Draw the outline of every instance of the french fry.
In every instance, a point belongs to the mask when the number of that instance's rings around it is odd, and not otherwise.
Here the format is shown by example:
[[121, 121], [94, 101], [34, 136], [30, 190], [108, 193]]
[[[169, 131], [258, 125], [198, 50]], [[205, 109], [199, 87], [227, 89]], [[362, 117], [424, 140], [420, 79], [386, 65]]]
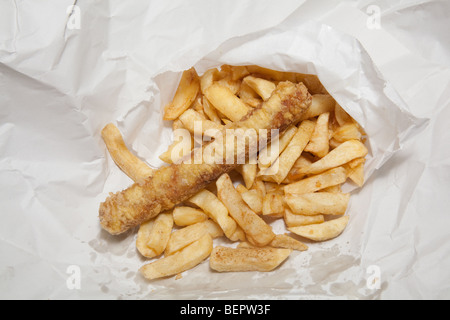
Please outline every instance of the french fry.
[[216, 68], [215, 68], [207, 70], [201, 77], [200, 80], [201, 87], [201, 91], [204, 95], [206, 91], [210, 86], [211, 86], [218, 77], [219, 75], [219, 70]]
[[239, 166], [237, 170], [242, 176], [244, 180], [246, 188], [249, 189], [252, 187], [255, 181], [257, 174], [257, 168], [258, 170], [257, 164], [248, 163], [243, 165]]
[[329, 151], [329, 128], [328, 130], [330, 114], [331, 113], [328, 112], [321, 114], [318, 118], [314, 132], [312, 135], [311, 140], [304, 150], [307, 152], [309, 152], [321, 158], [327, 155]]
[[191, 67], [191, 69], [184, 71], [180, 82], [174, 97], [173, 101], [165, 107], [164, 112], [164, 120], [173, 120], [177, 119], [180, 115], [190, 107], [197, 97], [198, 93], [200, 90], [200, 80], [195, 69]]
[[260, 172], [261, 175], [268, 175], [273, 177], [274, 181], [279, 184], [286, 178], [293, 166], [296, 161], [300, 156], [308, 143], [314, 131], [315, 125], [312, 121], [304, 120], [300, 125], [296, 133], [286, 148], [272, 166], [269, 168]]
[[262, 213], [263, 205], [263, 197], [258, 190], [254, 189], [250, 190], [248, 190], [244, 192], [240, 192], [241, 196], [244, 201], [250, 208], [252, 210], [257, 214], [261, 214]]
[[350, 140], [343, 143], [326, 155], [326, 156], [307, 167], [300, 169], [300, 173], [308, 175], [313, 174], [317, 174], [333, 168], [338, 167], [358, 158], [364, 157], [368, 154], [368, 150], [363, 143], [358, 140]]
[[348, 163], [348, 167], [347, 172], [348, 170], [348, 176], [358, 187], [362, 187], [365, 181], [364, 171], [365, 159], [355, 159], [355, 160]]
[[206, 119], [206, 117], [204, 114], [202, 100], [202, 98], [199, 94], [196, 99], [194, 101], [190, 108], [191, 109], [195, 111], [201, 115], [203, 119]]
[[299, 194], [290, 194], [286, 195], [285, 200], [288, 206], [289, 206], [293, 213], [305, 215], [315, 215], [319, 214], [328, 215], [344, 215], [347, 209], [350, 196], [350, 194], [319, 192], [315, 193], [310, 193], [298, 195]]
[[312, 103], [309, 109], [305, 113], [302, 118], [302, 120], [310, 119], [321, 115], [321, 114], [334, 111], [335, 105], [335, 101], [333, 97], [331, 95], [327, 94], [314, 94], [312, 97]]
[[202, 190], [194, 196], [187, 201], [196, 205], [202, 209], [207, 215], [221, 227], [225, 234], [227, 238], [233, 241], [239, 240], [234, 237], [237, 227], [236, 223], [229, 215], [227, 207], [211, 192], [207, 190]]
[[315, 224], [304, 226], [294, 227], [290, 227], [289, 230], [294, 233], [305, 238], [315, 241], [324, 241], [332, 239], [337, 237], [343, 232], [347, 225], [349, 220], [349, 216], [347, 215], [339, 218], [327, 221], [320, 224]]
[[221, 125], [222, 123], [221, 119], [218, 115], [215, 108], [213, 107], [205, 96], [202, 97], [202, 102], [204, 109], [204, 111], [206, 115], [209, 119], [217, 124]]
[[216, 181], [218, 196], [221, 201], [228, 209], [231, 216], [244, 231], [248, 240], [253, 244], [259, 246], [263, 246], [269, 243], [273, 239], [275, 235], [272, 231], [271, 227], [246, 205], [241, 196], [234, 187], [228, 174], [224, 174]]
[[179, 119], [177, 119], [173, 121], [172, 126], [172, 131], [174, 131], [180, 129], [185, 129], [185, 128], [181, 120]]
[[267, 192], [266, 191], [266, 186], [264, 182], [260, 180], [256, 180], [252, 188], [252, 190], [256, 190], [261, 198], [264, 198]]
[[276, 88], [276, 85], [272, 82], [264, 79], [258, 78], [256, 78], [252, 76], [248, 76], [242, 81], [244, 82], [250, 87], [265, 101], [267, 101], [270, 97]]
[[283, 182], [284, 183], [288, 184], [293, 183], [300, 180], [306, 176], [306, 175], [301, 172], [302, 169], [312, 164], [312, 161], [306, 157], [302, 154], [299, 158], [294, 164], [293, 168], [291, 169], [286, 178]]
[[298, 251], [304, 251], [308, 250], [308, 246], [305, 244], [285, 234], [277, 234], [270, 244], [271, 247], [277, 248], [281, 248], [290, 249]]
[[175, 275], [191, 269], [199, 264], [209, 256], [213, 248], [213, 240], [209, 234], [205, 234], [202, 238], [198, 240], [181, 250], [171, 255], [155, 261], [140, 268], [140, 271], [146, 279], [151, 280]]
[[231, 72], [231, 76], [232, 80], [237, 81], [235, 80], [240, 80], [250, 74], [246, 66], [231, 66], [230, 70]]
[[169, 164], [176, 163], [180, 162], [183, 158], [190, 154], [193, 149], [194, 149], [195, 145], [194, 137], [186, 130], [179, 130], [183, 135], [181, 136], [168, 147], [167, 151], [166, 151], [158, 157], [163, 161]]
[[122, 136], [117, 127], [113, 124], [108, 124], [103, 129], [101, 133], [104, 141], [111, 157], [118, 167], [135, 182], [140, 183], [152, 175], [154, 170], [133, 154], [130, 151], [126, 146]]
[[249, 85], [242, 81], [238, 95], [242, 101], [248, 105], [253, 108], [255, 108], [262, 103], [263, 103], [263, 101], [259, 96]]
[[201, 210], [190, 207], [184, 206], [180, 206], [173, 209], [173, 217], [175, 225], [182, 227], [191, 225], [208, 220], [208, 216]]
[[347, 178], [347, 174], [346, 169], [342, 167], [338, 167], [327, 171], [322, 173], [299, 181], [285, 186], [284, 190], [286, 194], [302, 194], [315, 192], [335, 185], [341, 184], [345, 182]]
[[355, 123], [348, 123], [341, 126], [337, 129], [334, 132], [332, 137], [335, 140], [342, 143], [351, 140], [361, 140], [362, 136], [361, 132], [357, 124]]
[[237, 95], [240, 89], [241, 83], [240, 81], [232, 80], [231, 77], [233, 75], [229, 74], [226, 78], [221, 79], [217, 81], [216, 80], [216, 84], [220, 85], [220, 86], [228, 88], [234, 95]]
[[284, 196], [280, 194], [269, 193], [264, 197], [263, 201], [262, 214], [265, 216], [269, 216], [278, 218], [283, 217], [285, 208], [284, 207]]
[[331, 138], [329, 142], [330, 149], [332, 150], [336, 148], [343, 143], [336, 140], [333, 138]]
[[266, 192], [265, 194], [275, 194], [284, 195], [284, 186], [276, 183], [269, 182], [265, 182], [264, 184]]
[[208, 136], [208, 133], [220, 131], [223, 129], [223, 126], [214, 122], [210, 120], [205, 119], [202, 115], [192, 109], [188, 109], [182, 114], [181, 114], [179, 118], [182, 122], [184, 126], [187, 130], [193, 134], [196, 133], [200, 133], [200, 132], [204, 135]]
[[353, 120], [349, 114], [336, 102], [335, 107], [335, 118], [340, 127], [348, 123], [354, 122], [353, 121]]
[[237, 184], [236, 186], [236, 190], [241, 194], [242, 194], [249, 191], [246, 187], [241, 184]]
[[191, 225], [178, 230], [172, 233], [166, 247], [164, 252], [165, 256], [169, 256], [180, 250], [181, 250], [196, 241], [202, 238], [205, 234], [209, 234], [213, 239], [222, 236], [223, 232], [217, 224], [211, 220], [206, 221], [202, 222]]
[[258, 161], [258, 165], [260, 169], [268, 168], [277, 160], [279, 156], [286, 148], [299, 129], [295, 126], [290, 126], [286, 131], [281, 134], [279, 138], [272, 142], [263, 150], [259, 154]]
[[149, 258], [153, 258], [163, 253], [169, 240], [170, 236], [173, 226], [173, 222], [172, 211], [167, 213], [163, 213], [151, 220], [142, 224], [139, 229], [136, 242], [136, 246], [138, 250], [144, 257]]
[[273, 270], [279, 266], [284, 261], [288, 258], [292, 251], [291, 249], [267, 248], [233, 248], [218, 246], [212, 250], [210, 258], [210, 267], [214, 270], [220, 272], [234, 272], [255, 271], [268, 272]]
[[[279, 234], [275, 236], [275, 237], [272, 241], [268, 246], [269, 247], [290, 249], [298, 251], [304, 251], [308, 250], [308, 246], [301, 242], [293, 238], [286, 234]], [[255, 246], [248, 242], [242, 242], [238, 244], [237, 248], [259, 248]]]
[[335, 193], [341, 193], [341, 185], [336, 185], [334, 186], [333, 186], [323, 189], [322, 192]]
[[284, 220], [287, 227], [292, 227], [303, 226], [312, 224], [316, 224], [323, 223], [325, 220], [323, 215], [319, 215], [311, 216], [302, 215], [291, 213], [293, 212], [288, 209], [286, 209], [284, 215]]
[[222, 122], [227, 126], [233, 123], [231, 120], [224, 118], [222, 118]]
[[205, 95], [214, 107], [224, 114], [228, 118], [233, 121], [238, 121], [242, 119], [249, 112], [251, 108], [249, 107], [241, 100], [228, 88], [217, 84], [212, 84], [206, 91]]

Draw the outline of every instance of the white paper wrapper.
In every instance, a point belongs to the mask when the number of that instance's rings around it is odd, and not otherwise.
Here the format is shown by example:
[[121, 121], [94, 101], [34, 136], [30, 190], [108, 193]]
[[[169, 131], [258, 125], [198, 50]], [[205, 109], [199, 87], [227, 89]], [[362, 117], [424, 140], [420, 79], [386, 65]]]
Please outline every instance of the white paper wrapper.
[[[184, 299], [224, 298], [245, 299], [354, 298], [368, 299], [395, 296], [387, 279], [382, 276], [379, 287], [373, 289], [368, 281], [376, 268], [401, 264], [404, 250], [373, 245], [385, 226], [379, 219], [384, 199], [400, 209], [392, 214], [393, 225], [407, 228], [401, 223], [408, 196], [414, 194], [417, 185], [402, 181], [402, 189], [388, 198], [380, 198], [382, 185], [376, 183], [377, 176], [391, 174], [381, 169], [394, 154], [413, 142], [429, 122], [414, 115], [357, 39], [321, 22], [296, 19], [301, 13], [302, 5], [288, 0], [281, 6], [258, 7], [255, 18], [248, 18], [249, 2], [243, 1], [235, 6], [223, 4], [220, 12], [230, 12], [226, 19], [204, 1], [197, 1], [192, 7], [179, 0], [168, 4], [140, 4], [131, 8], [114, 0], [88, 4], [78, 3], [82, 13], [80, 29], [67, 29], [67, 14], [50, 21], [43, 16], [35, 18], [48, 30], [58, 30], [39, 38], [33, 37], [33, 24], [23, 20], [35, 10], [54, 13], [56, 9], [28, 6], [15, 7], [12, 2], [1, 4], [6, 11], [17, 16], [7, 24], [10, 33], [2, 32], [1, 71], [0, 180], [3, 221], [0, 227], [0, 251], [3, 258], [0, 264], [0, 296], [33, 298]], [[278, 70], [317, 74], [329, 92], [367, 130], [369, 153], [366, 169], [367, 183], [363, 189], [353, 191], [348, 213], [351, 217], [349, 226], [339, 238], [323, 243], [311, 243], [308, 252], [296, 252], [276, 271], [269, 273], [218, 273], [210, 271], [208, 261], [185, 273], [180, 281], [171, 278], [147, 282], [137, 270], [146, 262], [135, 250], [135, 230], [114, 238], [100, 229], [97, 216], [99, 205], [108, 194], [128, 187], [132, 182], [112, 162], [100, 137], [100, 130], [107, 122], [116, 122], [131, 149], [155, 168], [162, 164], [157, 155], [165, 151], [171, 140], [171, 126], [162, 121], [161, 109], [173, 97], [182, 71], [194, 65], [199, 73], [226, 63], [234, 65], [255, 64]], [[175, 21], [185, 22], [193, 17], [200, 19], [187, 27], [176, 27]], [[75, 286], [73, 270], [80, 271], [80, 288]], [[56, 7], [64, 12], [71, 3], [62, 1]], [[393, 256], [400, 251], [399, 257], [387, 262], [379, 257]], [[282, 223], [274, 223], [275, 232], [284, 232]], [[411, 182], [419, 180], [412, 165]], [[242, 19], [250, 19], [243, 27]], [[297, 11], [285, 20], [298, 7]]]

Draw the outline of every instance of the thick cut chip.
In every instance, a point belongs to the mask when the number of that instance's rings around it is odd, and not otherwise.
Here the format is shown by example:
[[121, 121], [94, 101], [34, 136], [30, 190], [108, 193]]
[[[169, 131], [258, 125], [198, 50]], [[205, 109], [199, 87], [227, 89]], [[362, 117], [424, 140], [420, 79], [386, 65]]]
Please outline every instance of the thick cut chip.
[[229, 215], [227, 207], [211, 192], [205, 189], [201, 191], [187, 201], [199, 207], [212, 219], [221, 227], [225, 234], [230, 240], [234, 241], [239, 240], [234, 237], [237, 227], [236, 223]]
[[240, 80], [250, 74], [246, 66], [230, 66], [231, 78], [236, 81], [236, 80]]
[[180, 82], [177, 90], [174, 97], [173, 101], [165, 107], [164, 114], [164, 120], [173, 120], [177, 119], [180, 115], [190, 107], [197, 97], [198, 93], [200, 90], [200, 80], [195, 69], [191, 67], [191, 69], [184, 71]]
[[353, 123], [348, 123], [341, 126], [334, 131], [333, 134], [332, 138], [338, 142], [342, 143], [343, 142], [351, 140], [361, 140], [362, 136], [362, 134], [359, 127], [357, 123], [351, 122]]
[[242, 101], [251, 107], [255, 108], [260, 105], [263, 101], [259, 96], [249, 85], [244, 82], [242, 82], [239, 90], [238, 95]]
[[141, 224], [139, 229], [137, 238], [136, 242], [136, 246], [139, 252], [145, 257], [149, 258], [153, 258], [163, 253], [169, 240], [172, 231], [173, 225], [173, 219], [171, 211], [170, 213], [163, 213], [151, 220], [145, 223]]
[[337, 237], [343, 232], [347, 225], [349, 220], [349, 216], [342, 216], [342, 217], [324, 222], [320, 224], [316, 224], [304, 226], [294, 227], [289, 228], [289, 232], [290, 231], [298, 235], [311, 240], [316, 241], [324, 241], [332, 239]]
[[309, 143], [305, 149], [306, 152], [309, 152], [321, 158], [327, 155], [329, 151], [329, 122], [330, 114], [328, 111], [327, 113], [321, 114], [318, 118], [314, 132]]
[[153, 174], [154, 170], [141, 160], [131, 153], [129, 149], [127, 148], [120, 132], [114, 124], [107, 124], [102, 131], [102, 137], [113, 160], [121, 170], [135, 182], [140, 183], [144, 181]]
[[281, 134], [279, 138], [271, 142], [267, 147], [260, 151], [258, 158], [258, 165], [260, 169], [267, 168], [271, 166], [278, 158], [282, 152], [286, 149], [286, 148], [299, 129], [295, 126], [290, 126], [286, 131]]
[[209, 234], [213, 238], [217, 238], [223, 235], [223, 232], [217, 224], [211, 220], [208, 221], [197, 223], [193, 225], [185, 227], [176, 231], [172, 233], [165, 249], [165, 256], [169, 256], [182, 249], [186, 247], [192, 243], [202, 238], [205, 234]]
[[347, 174], [346, 169], [342, 167], [338, 167], [330, 170], [318, 175], [313, 176], [285, 186], [284, 190], [286, 194], [302, 194], [315, 192], [329, 187], [344, 183], [347, 178]]
[[323, 215], [319, 215], [311, 216], [301, 215], [292, 213], [289, 209], [286, 209], [284, 215], [284, 220], [287, 227], [292, 227], [303, 226], [312, 224], [316, 224], [323, 223], [325, 220]]
[[266, 216], [270, 216], [278, 218], [279, 217], [283, 217], [284, 213], [284, 196], [280, 194], [268, 193], [264, 198], [263, 203], [262, 214]]
[[237, 171], [241, 174], [244, 180], [245, 186], [249, 190], [253, 185], [255, 181], [257, 174], [257, 164], [247, 163], [249, 164], [243, 164], [242, 166], [238, 167]]
[[214, 270], [221, 272], [233, 272], [256, 271], [267, 272], [273, 270], [286, 260], [292, 251], [291, 249], [267, 248], [233, 248], [218, 246], [213, 249], [210, 258], [210, 267]]
[[265, 170], [260, 172], [261, 175], [266, 176], [268, 175], [273, 177], [274, 181], [280, 184], [287, 176], [297, 160], [301, 155], [309, 141], [313, 133], [315, 126], [314, 122], [308, 120], [304, 120], [300, 125], [296, 133], [280, 156], [271, 167]]
[[206, 91], [205, 95], [214, 107], [222, 113], [228, 118], [233, 121], [238, 121], [248, 114], [251, 109], [241, 100], [228, 88], [217, 84], [212, 84]]
[[220, 131], [225, 127], [213, 121], [205, 119], [201, 114], [196, 111], [192, 109], [188, 109], [181, 115], [179, 119], [181, 120], [184, 126], [190, 133], [195, 134], [202, 134], [206, 136], [211, 136], [210, 133]]
[[241, 196], [235, 188], [228, 174], [224, 174], [216, 181], [218, 196], [219, 198], [228, 209], [230, 214], [245, 233], [248, 240], [253, 244], [260, 246], [267, 245], [275, 236], [271, 228], [268, 224], [246, 205]]
[[208, 216], [201, 210], [195, 208], [184, 206], [178, 206], [180, 207], [176, 207], [173, 211], [173, 216], [174, 222], [177, 226], [181, 226], [181, 227], [190, 225], [208, 220]]
[[[308, 246], [301, 242], [293, 238], [286, 234], [278, 234], [267, 247], [280, 248], [290, 249], [300, 251], [304, 251], [308, 250]], [[259, 248], [247, 242], [242, 242], [238, 244], [237, 248]]]
[[219, 74], [219, 73], [218, 69], [214, 68], [215, 69], [210, 69], [205, 72], [200, 78], [201, 90], [202, 93], [205, 94], [206, 90], [212, 85], [217, 78]]
[[265, 101], [267, 101], [271, 96], [274, 91], [275, 91], [276, 87], [275, 83], [272, 82], [264, 79], [258, 78], [256, 78], [252, 76], [247, 76], [243, 81], [249, 86]]
[[270, 244], [270, 246], [277, 248], [281, 248], [290, 249], [298, 251], [304, 251], [308, 250], [308, 246], [301, 242], [285, 234], [277, 234]]
[[307, 111], [303, 116], [302, 119], [304, 120], [316, 117], [321, 115], [321, 114], [334, 111], [335, 105], [335, 101], [331, 95], [325, 94], [314, 94], [312, 97], [312, 103], [310, 107]]
[[362, 187], [364, 183], [365, 179], [364, 168], [365, 162], [365, 158], [360, 158], [362, 159], [356, 159], [352, 161], [347, 164], [348, 168], [348, 176], [357, 186]]
[[357, 140], [350, 140], [343, 143], [326, 155], [326, 156], [307, 167], [301, 169], [299, 173], [302, 173], [307, 175], [316, 174], [326, 171], [330, 169], [338, 167], [347, 163], [355, 159], [364, 157], [368, 154], [368, 150], [363, 143]]
[[182, 129], [175, 132], [180, 135], [174, 138], [175, 141], [171, 144], [165, 152], [158, 157], [165, 162], [170, 164], [174, 163], [178, 163], [182, 161], [186, 157], [190, 155], [196, 144], [194, 138], [188, 130]]
[[344, 215], [347, 209], [350, 196], [350, 194], [319, 192], [316, 193], [298, 194], [290, 194], [286, 195], [285, 200], [287, 204], [295, 214], [310, 215], [324, 214], [325, 215]]
[[209, 234], [205, 234], [202, 238], [172, 255], [163, 258], [141, 267], [140, 271], [145, 278], [149, 280], [175, 275], [193, 268], [206, 259], [210, 254], [213, 248], [213, 240]]
[[335, 116], [336, 120], [340, 126], [342, 126], [348, 123], [354, 122], [353, 121], [353, 120], [349, 114], [337, 103], [336, 102], [335, 109]]
[[246, 204], [250, 207], [251, 210], [258, 214], [262, 213], [263, 205], [263, 197], [259, 191], [255, 189], [245, 191], [241, 193], [242, 198]]
[[203, 96], [202, 99], [202, 103], [204, 108], [204, 112], [205, 114], [209, 119], [217, 124], [221, 125], [222, 123], [222, 121], [218, 114], [216, 110], [211, 104], [205, 96]]

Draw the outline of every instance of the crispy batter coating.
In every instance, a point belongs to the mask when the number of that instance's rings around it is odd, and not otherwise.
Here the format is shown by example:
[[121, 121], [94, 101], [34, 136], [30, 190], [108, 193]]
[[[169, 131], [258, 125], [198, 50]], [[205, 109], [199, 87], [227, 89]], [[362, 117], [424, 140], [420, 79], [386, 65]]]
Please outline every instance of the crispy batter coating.
[[[120, 234], [156, 216], [163, 211], [170, 210], [176, 205], [186, 200], [200, 191], [223, 174], [234, 170], [239, 164], [194, 164], [181, 163], [161, 168], [155, 171], [153, 176], [142, 183], [136, 183], [127, 189], [116, 194], [112, 194], [100, 205], [99, 216], [102, 227], [110, 233], [115, 235]], [[268, 129], [269, 134], [271, 129], [278, 129], [281, 133], [292, 124], [297, 122], [309, 107], [312, 99], [307, 89], [302, 83], [296, 84], [289, 82], [280, 82], [271, 98], [258, 108], [254, 109], [242, 119], [230, 125], [226, 129], [235, 129], [242, 128], [259, 130]], [[256, 149], [245, 146], [246, 159], [250, 156], [248, 151]], [[270, 142], [271, 137], [267, 136], [267, 142]]]

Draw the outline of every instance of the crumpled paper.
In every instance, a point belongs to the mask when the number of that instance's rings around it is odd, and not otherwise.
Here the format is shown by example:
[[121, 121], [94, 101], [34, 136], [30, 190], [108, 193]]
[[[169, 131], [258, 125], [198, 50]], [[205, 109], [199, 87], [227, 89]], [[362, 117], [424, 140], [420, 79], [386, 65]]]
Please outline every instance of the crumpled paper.
[[[222, 4], [221, 8], [210, 6], [211, 1], [197, 1], [190, 6], [180, 0], [166, 4], [152, 2], [131, 7], [114, 1], [90, 4], [78, 0], [81, 16], [80, 29], [66, 28], [71, 17], [64, 14], [50, 22], [40, 15], [37, 20], [54, 32], [32, 44], [32, 24], [27, 25], [23, 19], [34, 9], [51, 13], [56, 9], [17, 6], [13, 1], [2, 4], [5, 10], [17, 16], [8, 23], [12, 37], [2, 36], [1, 64], [2, 78], [0, 145], [1, 159], [0, 163], [1, 199], [5, 214], [0, 230], [0, 249], [5, 260], [0, 263], [1, 295], [32, 298], [185, 299], [223, 298], [248, 299], [351, 298], [374, 299], [392, 295], [388, 279], [383, 276], [384, 262], [371, 257], [392, 256], [395, 263], [402, 264], [402, 254], [395, 260], [396, 248], [380, 247], [366, 246], [374, 241], [374, 235], [383, 234], [383, 223], [376, 220], [376, 210], [382, 210], [380, 185], [376, 182], [389, 160], [419, 136], [429, 123], [426, 119], [413, 115], [402, 97], [380, 71], [379, 66], [358, 39], [319, 20], [295, 19], [302, 14], [303, 4], [286, 1], [284, 5], [258, 7], [253, 23], [247, 22], [248, 27], [238, 27], [250, 9], [250, 2], [242, 1], [231, 10], [231, 4]], [[100, 130], [107, 122], [116, 122], [131, 150], [155, 168], [161, 165], [158, 155], [165, 151], [171, 140], [171, 126], [162, 121], [162, 107], [172, 99], [182, 71], [194, 65], [199, 73], [222, 64], [241, 65], [255, 64], [278, 70], [317, 74], [327, 89], [345, 110], [359, 122], [368, 134], [369, 155], [366, 167], [366, 184], [362, 190], [353, 190], [348, 213], [351, 217], [348, 227], [340, 237], [323, 243], [311, 243], [308, 252], [296, 252], [276, 271], [269, 273], [217, 273], [210, 270], [207, 262], [183, 274], [180, 280], [171, 278], [148, 282], [137, 271], [146, 262], [135, 250], [135, 229], [122, 236], [111, 236], [100, 228], [97, 217], [99, 204], [108, 194], [128, 187], [132, 182], [112, 162], [100, 137]], [[185, 30], [172, 21], [186, 21], [184, 15], [199, 17]], [[403, 197], [392, 197], [386, 200], [403, 208], [407, 205]], [[72, 3], [61, 1], [56, 8], [65, 12]], [[402, 209], [392, 216], [401, 228]], [[282, 223], [274, 223], [274, 231], [283, 232]], [[201, 26], [212, 13], [216, 20], [207, 20], [209, 28]], [[399, 193], [413, 194], [415, 189], [411, 187]], [[226, 21], [219, 12], [229, 12]], [[176, 43], [188, 35], [182, 46]], [[381, 278], [372, 277], [381, 271]]]

